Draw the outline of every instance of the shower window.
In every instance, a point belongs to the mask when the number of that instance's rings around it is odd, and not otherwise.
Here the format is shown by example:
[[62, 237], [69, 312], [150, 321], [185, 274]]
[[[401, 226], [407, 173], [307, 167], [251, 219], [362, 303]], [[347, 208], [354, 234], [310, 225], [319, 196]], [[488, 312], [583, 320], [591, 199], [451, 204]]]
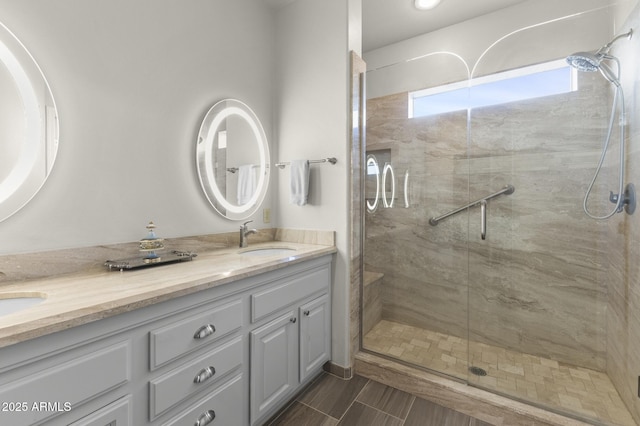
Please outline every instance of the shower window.
[[409, 93], [409, 118], [430, 116], [473, 108], [496, 105], [570, 92], [577, 90], [577, 72], [563, 60], [558, 60], [516, 69], [432, 88]]

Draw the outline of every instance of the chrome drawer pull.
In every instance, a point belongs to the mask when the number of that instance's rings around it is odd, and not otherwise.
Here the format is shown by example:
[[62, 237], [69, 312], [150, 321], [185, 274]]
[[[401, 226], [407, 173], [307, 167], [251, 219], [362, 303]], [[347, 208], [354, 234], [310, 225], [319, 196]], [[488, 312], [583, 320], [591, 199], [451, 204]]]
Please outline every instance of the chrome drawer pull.
[[207, 425], [212, 422], [215, 418], [215, 411], [213, 410], [208, 410], [199, 417], [196, 422], [194, 426], [203, 426]]
[[199, 328], [194, 335], [194, 339], [203, 339], [211, 335], [215, 332], [215, 328], [212, 324], [208, 324]]
[[193, 381], [195, 383], [202, 383], [207, 380], [214, 376], [216, 371], [214, 367], [210, 366], [201, 370], [196, 376]]

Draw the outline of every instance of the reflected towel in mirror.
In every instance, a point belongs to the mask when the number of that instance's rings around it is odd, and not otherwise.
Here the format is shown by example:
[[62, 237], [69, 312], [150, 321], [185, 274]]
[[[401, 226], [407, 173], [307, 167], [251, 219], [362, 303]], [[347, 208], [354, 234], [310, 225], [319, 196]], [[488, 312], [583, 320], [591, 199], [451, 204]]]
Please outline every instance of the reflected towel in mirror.
[[309, 160], [295, 160], [291, 161], [290, 170], [290, 200], [292, 204], [303, 206], [307, 204], [308, 199], [309, 177]]
[[238, 205], [242, 205], [247, 204], [254, 194], [256, 187], [257, 182], [256, 175], [253, 165], [249, 164], [250, 165], [242, 165], [238, 167], [238, 173], [237, 196]]

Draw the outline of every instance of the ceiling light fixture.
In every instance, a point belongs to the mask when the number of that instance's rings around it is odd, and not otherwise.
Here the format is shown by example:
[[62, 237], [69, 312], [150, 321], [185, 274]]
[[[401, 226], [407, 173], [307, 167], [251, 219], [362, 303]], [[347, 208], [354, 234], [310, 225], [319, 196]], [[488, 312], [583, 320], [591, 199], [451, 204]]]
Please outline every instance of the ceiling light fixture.
[[414, 4], [417, 9], [422, 10], [427, 10], [432, 9], [439, 5], [441, 1], [442, 0], [415, 0]]

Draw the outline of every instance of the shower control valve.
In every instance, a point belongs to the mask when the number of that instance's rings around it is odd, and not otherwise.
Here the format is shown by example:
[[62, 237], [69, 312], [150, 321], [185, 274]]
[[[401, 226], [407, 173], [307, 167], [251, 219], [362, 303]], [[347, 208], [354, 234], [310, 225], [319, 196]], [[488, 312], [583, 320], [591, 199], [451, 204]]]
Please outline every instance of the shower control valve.
[[[618, 204], [619, 198], [619, 194], [615, 194], [611, 191], [610, 190], [609, 201], [614, 204]], [[624, 205], [625, 203], [623, 202], [618, 205], [616, 212], [619, 213], [623, 211]]]
[[620, 198], [620, 194], [614, 194], [611, 190], [609, 197], [610, 202], [618, 205], [617, 212], [619, 213], [623, 211], [630, 215], [634, 213], [636, 205], [636, 200], [635, 189], [634, 184], [630, 183], [626, 185], [623, 195], [622, 193], [622, 202], [619, 203]]

